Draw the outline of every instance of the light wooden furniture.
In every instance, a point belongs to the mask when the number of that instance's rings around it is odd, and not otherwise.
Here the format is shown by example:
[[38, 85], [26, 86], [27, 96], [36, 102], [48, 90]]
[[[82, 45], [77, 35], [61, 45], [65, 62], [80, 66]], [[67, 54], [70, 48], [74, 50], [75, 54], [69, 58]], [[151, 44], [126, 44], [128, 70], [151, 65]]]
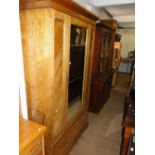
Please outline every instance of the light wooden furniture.
[[64, 0], [22, 0], [20, 3], [20, 17], [23, 49], [26, 86], [29, 119], [44, 125], [48, 128], [48, 130], [45, 136], [45, 143], [46, 155], [63, 155], [68, 153], [82, 132], [88, 125], [87, 116], [87, 111], [89, 99], [92, 64], [93, 49], [95, 28], [95, 21], [99, 19], [94, 15], [72, 1]]
[[115, 69], [119, 66], [121, 55], [120, 56], [121, 52], [121, 43], [119, 42], [115, 42], [114, 45], [114, 50], [113, 57], [112, 68]]
[[27, 120], [23, 119], [19, 119], [19, 154], [22, 155], [45, 155], [44, 146], [44, 134], [46, 131], [47, 130], [46, 127], [43, 126]]
[[91, 91], [90, 100], [89, 111], [97, 113], [100, 112], [100, 111], [105, 103], [109, 97], [112, 84], [113, 71], [112, 66], [113, 50], [115, 38], [115, 34], [117, 22], [114, 20], [105, 20], [98, 22], [96, 26], [95, 41], [94, 49], [93, 62], [92, 78], [91, 85]]
[[116, 84], [116, 76], [118, 72], [120, 62], [121, 58], [121, 44], [120, 39], [121, 41], [121, 35], [120, 34], [116, 34], [115, 36], [114, 49], [113, 54], [112, 67], [114, 70], [113, 78], [112, 82], [112, 86], [115, 86]]

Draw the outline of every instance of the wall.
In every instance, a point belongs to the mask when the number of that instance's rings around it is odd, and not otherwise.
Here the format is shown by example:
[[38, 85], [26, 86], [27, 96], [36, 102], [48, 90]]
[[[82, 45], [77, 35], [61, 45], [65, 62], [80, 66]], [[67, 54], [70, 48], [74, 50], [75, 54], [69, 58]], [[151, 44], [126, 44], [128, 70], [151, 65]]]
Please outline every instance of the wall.
[[121, 57], [124, 58], [128, 57], [128, 53], [131, 51], [135, 50], [135, 29], [118, 29], [117, 32], [118, 33], [122, 35], [122, 39], [121, 40], [122, 44], [121, 53]]
[[74, 1], [86, 8], [88, 4], [89, 3], [85, 0], [72, 0]]
[[86, 0], [72, 0], [79, 4], [86, 8], [86, 9], [90, 11], [96, 15], [100, 18], [103, 19], [107, 19], [111, 18], [105, 11], [104, 9], [95, 8], [94, 6], [90, 5], [90, 3]]

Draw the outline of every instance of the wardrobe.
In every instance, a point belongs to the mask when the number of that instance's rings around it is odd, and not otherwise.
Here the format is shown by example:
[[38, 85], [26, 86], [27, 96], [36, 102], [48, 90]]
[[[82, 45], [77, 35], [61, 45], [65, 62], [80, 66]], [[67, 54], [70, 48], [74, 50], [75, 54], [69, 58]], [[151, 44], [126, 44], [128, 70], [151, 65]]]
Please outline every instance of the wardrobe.
[[90, 98], [89, 111], [96, 113], [99, 113], [106, 102], [110, 96], [110, 91], [111, 91], [113, 75], [114, 71], [112, 67], [113, 53], [115, 37], [116, 27], [117, 29], [117, 23], [115, 20], [111, 19], [109, 20], [102, 20], [98, 21], [96, 25], [95, 40], [93, 54], [93, 65], [92, 69], [91, 88], [91, 93]]
[[97, 17], [74, 2], [66, 0], [20, 0], [20, 18], [22, 42], [24, 65], [27, 101], [28, 119], [41, 124], [48, 128], [45, 137], [45, 149], [46, 155], [64, 155], [68, 153], [82, 132], [88, 125], [87, 114], [89, 103], [90, 86], [91, 80], [92, 64], [94, 40], [95, 28]]

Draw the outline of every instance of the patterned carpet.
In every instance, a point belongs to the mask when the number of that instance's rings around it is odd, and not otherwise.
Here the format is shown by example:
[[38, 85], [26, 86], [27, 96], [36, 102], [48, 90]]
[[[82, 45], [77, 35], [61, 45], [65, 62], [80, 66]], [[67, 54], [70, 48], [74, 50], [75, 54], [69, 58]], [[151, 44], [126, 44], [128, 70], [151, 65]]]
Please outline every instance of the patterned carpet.
[[69, 154], [70, 155], [119, 155], [121, 140], [121, 133], [122, 129], [121, 124], [123, 111], [124, 99], [129, 83], [130, 77], [127, 75], [123, 75], [121, 74], [117, 76], [116, 85], [117, 86], [112, 89], [110, 98], [104, 106], [99, 114], [89, 113], [88, 117], [89, 121], [89, 125], [88, 127], [83, 133], [77, 142], [74, 146]]

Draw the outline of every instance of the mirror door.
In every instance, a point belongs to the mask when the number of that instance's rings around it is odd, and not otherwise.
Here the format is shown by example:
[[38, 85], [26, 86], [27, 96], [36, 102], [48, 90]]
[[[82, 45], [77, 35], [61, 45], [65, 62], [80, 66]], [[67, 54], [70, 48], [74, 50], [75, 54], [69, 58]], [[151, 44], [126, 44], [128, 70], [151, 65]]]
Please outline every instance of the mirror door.
[[69, 120], [73, 118], [80, 110], [81, 108], [82, 96], [83, 88], [84, 70], [85, 59], [86, 43], [86, 33], [87, 29], [83, 27], [76, 25], [72, 24], [71, 26], [70, 43], [70, 51], [69, 68], [69, 72], [68, 91], [68, 118]]

